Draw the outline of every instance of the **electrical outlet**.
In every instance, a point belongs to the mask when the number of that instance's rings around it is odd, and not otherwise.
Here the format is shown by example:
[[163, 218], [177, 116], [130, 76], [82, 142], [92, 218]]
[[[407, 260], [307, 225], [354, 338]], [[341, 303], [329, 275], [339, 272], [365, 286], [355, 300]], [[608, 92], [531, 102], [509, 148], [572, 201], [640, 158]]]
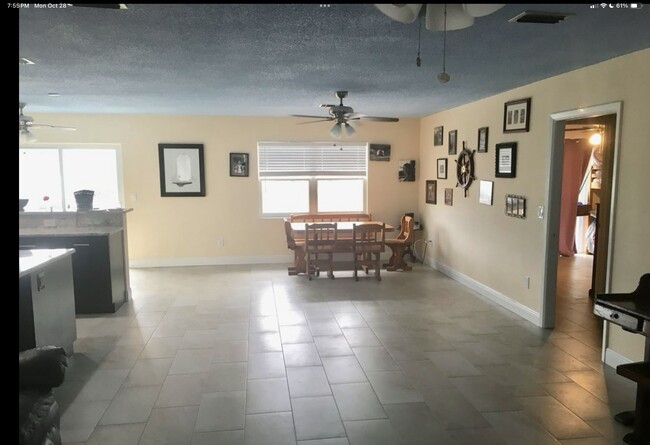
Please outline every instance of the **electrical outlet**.
[[222, 237], [218, 238], [217, 243], [218, 247], [224, 247], [225, 244], [224, 239], [225, 238]]

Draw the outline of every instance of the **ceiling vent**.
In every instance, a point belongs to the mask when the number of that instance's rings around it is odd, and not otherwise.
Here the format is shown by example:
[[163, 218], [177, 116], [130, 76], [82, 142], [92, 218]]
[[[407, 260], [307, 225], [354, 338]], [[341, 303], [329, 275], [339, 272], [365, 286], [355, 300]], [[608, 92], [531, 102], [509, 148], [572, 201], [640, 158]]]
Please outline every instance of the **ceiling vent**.
[[525, 11], [517, 15], [509, 20], [509, 22], [524, 23], [556, 24], [564, 20], [573, 14], [568, 13], [546, 12]]

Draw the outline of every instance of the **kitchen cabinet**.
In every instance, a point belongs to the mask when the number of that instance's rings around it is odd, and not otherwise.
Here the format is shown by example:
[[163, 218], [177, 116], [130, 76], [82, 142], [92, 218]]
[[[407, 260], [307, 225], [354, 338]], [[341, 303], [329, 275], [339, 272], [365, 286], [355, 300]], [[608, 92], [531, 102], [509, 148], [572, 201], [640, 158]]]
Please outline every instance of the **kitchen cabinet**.
[[42, 235], [20, 236], [19, 249], [68, 248], [76, 249], [72, 259], [76, 314], [113, 313], [128, 299], [126, 279], [127, 275], [124, 258], [124, 252], [123, 229], [108, 233], [88, 235]]

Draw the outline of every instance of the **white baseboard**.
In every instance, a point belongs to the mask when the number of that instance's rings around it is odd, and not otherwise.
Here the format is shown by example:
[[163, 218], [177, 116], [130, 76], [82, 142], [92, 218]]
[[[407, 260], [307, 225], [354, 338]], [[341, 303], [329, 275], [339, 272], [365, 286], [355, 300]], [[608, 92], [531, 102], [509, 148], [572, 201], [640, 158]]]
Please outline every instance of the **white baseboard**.
[[276, 255], [274, 256], [250, 256], [234, 257], [230, 256], [218, 257], [191, 257], [169, 258], [131, 259], [130, 258], [129, 264], [131, 268], [169, 267], [199, 266], [220, 265], [243, 265], [266, 264], [293, 264], [293, 255]]
[[605, 353], [605, 364], [615, 369], [617, 366], [625, 364], [632, 363], [633, 361], [609, 348], [606, 348]]
[[437, 262], [426, 259], [424, 263], [471, 289], [495, 303], [505, 308], [529, 321], [537, 326], [541, 327], [541, 317], [539, 313], [483, 284], [463, 274]]

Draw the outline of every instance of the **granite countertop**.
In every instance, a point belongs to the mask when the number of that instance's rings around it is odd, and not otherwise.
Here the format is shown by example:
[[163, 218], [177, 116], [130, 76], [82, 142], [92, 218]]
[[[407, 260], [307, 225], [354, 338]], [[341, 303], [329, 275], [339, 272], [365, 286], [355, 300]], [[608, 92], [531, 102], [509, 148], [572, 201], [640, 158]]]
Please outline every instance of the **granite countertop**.
[[115, 208], [113, 209], [97, 209], [87, 210], [65, 211], [56, 211], [52, 212], [47, 210], [37, 211], [19, 211], [19, 215], [39, 215], [48, 214], [53, 216], [60, 215], [80, 214], [99, 213], [97, 214], [106, 213], [127, 213], [133, 211], [133, 208]]
[[20, 278], [59, 260], [65, 257], [72, 255], [75, 251], [75, 249], [38, 249], [36, 250], [19, 250], [19, 278]]
[[19, 236], [57, 236], [76, 235], [99, 236], [108, 235], [125, 229], [123, 227], [107, 226], [94, 226], [90, 227], [61, 227], [45, 228], [41, 227], [37, 228], [19, 228]]

